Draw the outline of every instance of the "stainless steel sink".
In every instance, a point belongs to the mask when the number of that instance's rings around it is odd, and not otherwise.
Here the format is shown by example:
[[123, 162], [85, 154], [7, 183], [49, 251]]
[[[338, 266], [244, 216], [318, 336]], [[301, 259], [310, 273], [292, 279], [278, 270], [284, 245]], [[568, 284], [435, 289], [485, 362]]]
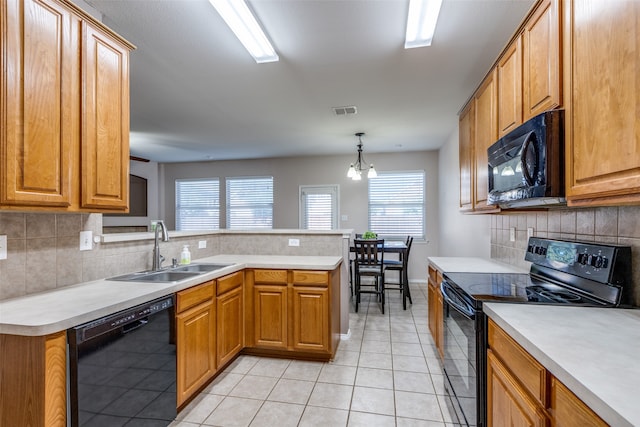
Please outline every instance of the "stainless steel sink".
[[204, 273], [214, 271], [223, 268], [227, 267], [232, 264], [219, 264], [197, 263], [192, 264], [174, 268], [170, 271], [183, 272], [193, 272]]
[[160, 282], [164, 283], [179, 282], [199, 275], [202, 273], [192, 272], [178, 272], [170, 270], [164, 270], [166, 271], [152, 272], [143, 272], [135, 273], [109, 278], [106, 280], [136, 282], [140, 281], [145, 282]]
[[229, 266], [230, 264], [216, 264], [197, 263], [158, 271], [151, 271], [151, 270], [127, 274], [109, 278], [105, 280], [117, 281], [138, 282], [176, 283], [185, 280], [213, 271]]

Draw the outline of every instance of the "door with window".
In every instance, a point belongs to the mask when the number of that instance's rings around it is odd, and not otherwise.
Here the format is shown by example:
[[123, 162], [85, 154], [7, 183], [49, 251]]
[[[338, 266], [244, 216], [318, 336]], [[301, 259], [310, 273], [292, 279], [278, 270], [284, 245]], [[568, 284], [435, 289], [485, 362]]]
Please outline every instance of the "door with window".
[[338, 211], [339, 189], [338, 185], [318, 186], [306, 185], [300, 187], [300, 228], [310, 230], [330, 230], [338, 228]]

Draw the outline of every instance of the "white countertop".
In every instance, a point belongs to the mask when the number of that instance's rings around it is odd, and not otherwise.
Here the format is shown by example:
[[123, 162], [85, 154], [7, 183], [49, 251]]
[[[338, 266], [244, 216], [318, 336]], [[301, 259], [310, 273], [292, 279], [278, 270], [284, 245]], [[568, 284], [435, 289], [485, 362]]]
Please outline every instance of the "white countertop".
[[535, 358], [611, 426], [640, 426], [640, 310], [494, 303], [485, 303], [483, 307], [485, 312]]
[[480, 273], [522, 273], [527, 274], [530, 272], [512, 265], [502, 263], [495, 260], [475, 257], [429, 257], [428, 260], [436, 266], [441, 271], [445, 273], [461, 272]]
[[54, 333], [134, 306], [246, 268], [298, 269], [307, 270], [333, 270], [340, 265], [342, 258], [335, 256], [281, 256], [259, 255], [218, 255], [193, 261], [200, 262], [230, 264], [230, 266], [177, 283], [124, 282], [104, 280], [98, 280], [9, 300], [0, 301], [0, 334], [39, 336]]

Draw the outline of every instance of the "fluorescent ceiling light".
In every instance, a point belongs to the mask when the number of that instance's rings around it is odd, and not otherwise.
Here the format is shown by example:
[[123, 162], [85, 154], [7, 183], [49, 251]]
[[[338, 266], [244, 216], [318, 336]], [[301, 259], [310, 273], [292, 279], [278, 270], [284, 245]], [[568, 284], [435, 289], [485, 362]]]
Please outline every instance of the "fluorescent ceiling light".
[[431, 45], [438, 17], [443, 0], [410, 0], [407, 22], [406, 38], [405, 43], [405, 49], [427, 46]]
[[248, 7], [244, 0], [209, 0], [224, 20], [251, 55], [253, 56], [257, 63], [274, 62], [280, 60], [273, 47]]

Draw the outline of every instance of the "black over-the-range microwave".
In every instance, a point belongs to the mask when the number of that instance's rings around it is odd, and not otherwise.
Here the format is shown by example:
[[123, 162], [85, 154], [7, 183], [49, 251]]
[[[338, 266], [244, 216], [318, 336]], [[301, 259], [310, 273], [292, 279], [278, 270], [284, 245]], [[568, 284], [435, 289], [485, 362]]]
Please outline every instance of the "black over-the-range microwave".
[[503, 208], [530, 207], [540, 207], [565, 204], [564, 181], [564, 110], [550, 110], [532, 118], [501, 138], [488, 148], [488, 204], [497, 205]]

